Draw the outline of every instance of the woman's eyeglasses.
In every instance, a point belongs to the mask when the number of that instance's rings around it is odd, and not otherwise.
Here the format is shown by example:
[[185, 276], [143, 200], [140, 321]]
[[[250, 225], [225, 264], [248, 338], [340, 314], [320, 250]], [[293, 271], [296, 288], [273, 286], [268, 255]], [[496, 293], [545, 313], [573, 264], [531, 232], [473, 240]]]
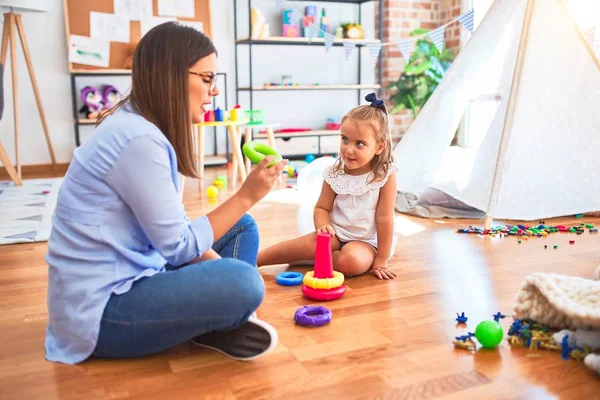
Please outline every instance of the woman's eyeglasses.
[[204, 72], [204, 73], [189, 71], [190, 74], [196, 75], [201, 77], [206, 81], [208, 81], [209, 85], [209, 91], [212, 92], [215, 90], [217, 82], [217, 77], [218, 75], [211, 73]]

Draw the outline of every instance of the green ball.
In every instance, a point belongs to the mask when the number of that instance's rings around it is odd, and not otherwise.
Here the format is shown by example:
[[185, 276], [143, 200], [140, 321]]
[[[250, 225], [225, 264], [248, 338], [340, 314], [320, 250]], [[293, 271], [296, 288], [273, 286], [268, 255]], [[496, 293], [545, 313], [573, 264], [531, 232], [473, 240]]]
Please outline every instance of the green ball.
[[477, 325], [475, 332], [475, 336], [479, 343], [485, 348], [492, 349], [497, 347], [501, 342], [504, 336], [502, 326], [497, 322], [487, 320], [489, 321], [483, 321]]

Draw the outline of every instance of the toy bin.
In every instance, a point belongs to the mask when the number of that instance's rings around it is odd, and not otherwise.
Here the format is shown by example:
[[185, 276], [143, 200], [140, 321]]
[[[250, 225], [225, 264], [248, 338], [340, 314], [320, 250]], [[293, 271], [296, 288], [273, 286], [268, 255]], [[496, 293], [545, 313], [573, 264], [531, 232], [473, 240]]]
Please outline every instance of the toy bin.
[[248, 120], [248, 124], [260, 125], [265, 123], [265, 111], [263, 110], [247, 110], [246, 112], [245, 110], [245, 115]]

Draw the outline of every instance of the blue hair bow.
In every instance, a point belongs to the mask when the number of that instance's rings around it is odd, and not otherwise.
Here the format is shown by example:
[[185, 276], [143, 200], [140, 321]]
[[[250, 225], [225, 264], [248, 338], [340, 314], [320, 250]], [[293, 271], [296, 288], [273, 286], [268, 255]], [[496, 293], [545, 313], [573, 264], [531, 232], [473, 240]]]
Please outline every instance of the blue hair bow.
[[384, 105], [384, 101], [380, 99], [377, 99], [375, 93], [369, 93], [365, 98], [365, 100], [371, 103], [371, 106], [378, 107], [380, 107]]

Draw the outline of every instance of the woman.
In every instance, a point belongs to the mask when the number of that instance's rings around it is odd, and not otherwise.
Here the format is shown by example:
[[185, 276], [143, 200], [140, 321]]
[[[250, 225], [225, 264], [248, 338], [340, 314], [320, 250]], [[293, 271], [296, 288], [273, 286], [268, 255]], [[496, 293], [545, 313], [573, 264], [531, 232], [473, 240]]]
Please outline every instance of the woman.
[[188, 340], [241, 360], [253, 359], [272, 349], [277, 343], [276, 330], [253, 314], [264, 298], [264, 282], [255, 266], [259, 242], [257, 226], [252, 218], [244, 213], [268, 193], [282, 171], [285, 160], [268, 169], [269, 156], [251, 172], [237, 193], [211, 213], [191, 221], [187, 218], [178, 193], [178, 172], [189, 177], [197, 177], [191, 131], [192, 123], [201, 122], [211, 97], [218, 94], [215, 83], [217, 53], [211, 41], [199, 31], [176, 23], [167, 23], [154, 28], [142, 38], [134, 53], [131, 93], [101, 120], [92, 138], [76, 151], [59, 193], [46, 259], [49, 265], [49, 321], [46, 337], [46, 359], [65, 363], [79, 363], [91, 356], [107, 358], [138, 357], [161, 351]]

